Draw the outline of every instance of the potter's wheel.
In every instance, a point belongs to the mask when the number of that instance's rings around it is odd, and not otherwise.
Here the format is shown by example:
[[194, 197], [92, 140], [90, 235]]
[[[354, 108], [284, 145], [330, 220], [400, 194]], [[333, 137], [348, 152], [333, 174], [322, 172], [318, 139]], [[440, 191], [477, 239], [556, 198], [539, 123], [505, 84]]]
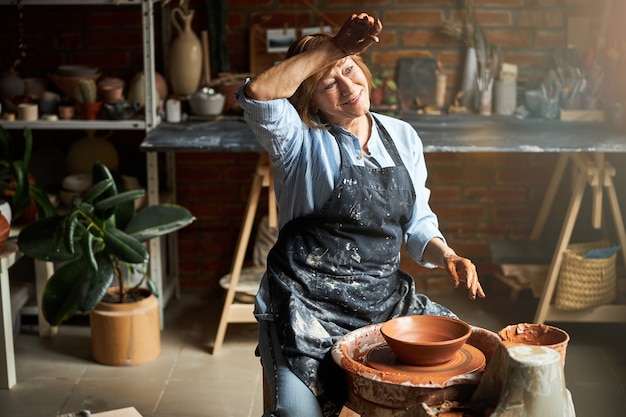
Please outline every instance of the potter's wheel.
[[[335, 362], [345, 371], [351, 395], [372, 403], [395, 409], [401, 408], [408, 409], [422, 403], [430, 405], [441, 404], [446, 401], [468, 401], [481, 378], [485, 367], [489, 362], [501, 339], [493, 332], [472, 326], [472, 334], [460, 355], [455, 361], [462, 369], [451, 370], [456, 366], [452, 362], [445, 364], [453, 374], [436, 378], [428, 377], [414, 369], [408, 370], [397, 369], [390, 355], [390, 350], [380, 331], [381, 324], [373, 324], [348, 333], [333, 346], [332, 355]], [[476, 350], [483, 354], [477, 354]]]
[[364, 358], [364, 362], [371, 367], [382, 371], [391, 372], [401, 372], [411, 374], [413, 381], [417, 382], [421, 379], [423, 383], [445, 384], [451, 378], [458, 375], [484, 370], [486, 363], [485, 355], [477, 348], [468, 344], [463, 345], [460, 350], [456, 353], [452, 359], [444, 363], [430, 366], [417, 366], [405, 363], [399, 360], [387, 344], [381, 344], [371, 349]]

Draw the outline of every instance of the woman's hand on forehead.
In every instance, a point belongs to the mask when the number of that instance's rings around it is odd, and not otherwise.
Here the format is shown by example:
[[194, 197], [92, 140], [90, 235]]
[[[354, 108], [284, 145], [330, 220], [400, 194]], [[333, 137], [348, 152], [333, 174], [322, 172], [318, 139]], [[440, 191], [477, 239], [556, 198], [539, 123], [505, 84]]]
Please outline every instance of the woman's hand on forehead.
[[382, 24], [379, 19], [374, 18], [366, 13], [353, 14], [350, 19], [345, 22], [339, 32], [330, 40], [347, 55], [359, 54], [365, 51], [373, 42], [379, 42], [378, 36], [382, 29]]

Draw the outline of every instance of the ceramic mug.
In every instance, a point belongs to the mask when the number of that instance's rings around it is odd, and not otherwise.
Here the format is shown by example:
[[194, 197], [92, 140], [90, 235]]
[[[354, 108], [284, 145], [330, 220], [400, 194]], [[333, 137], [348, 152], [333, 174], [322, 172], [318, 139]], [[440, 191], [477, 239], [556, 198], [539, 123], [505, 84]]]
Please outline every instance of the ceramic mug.
[[34, 121], [38, 119], [38, 108], [37, 104], [31, 103], [22, 103], [18, 105], [18, 119], [26, 121]]

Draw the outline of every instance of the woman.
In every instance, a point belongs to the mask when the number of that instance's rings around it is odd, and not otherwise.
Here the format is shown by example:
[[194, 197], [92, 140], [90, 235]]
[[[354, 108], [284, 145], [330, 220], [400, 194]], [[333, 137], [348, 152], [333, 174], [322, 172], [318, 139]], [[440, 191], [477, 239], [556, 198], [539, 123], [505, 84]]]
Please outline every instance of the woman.
[[333, 343], [350, 331], [401, 315], [422, 314], [455, 316], [448, 309], [415, 292], [413, 278], [398, 269], [402, 242], [413, 258], [423, 266], [444, 268], [456, 287], [464, 282], [472, 298], [485, 297], [472, 262], [457, 255], [446, 243], [438, 228], [437, 219], [428, 206], [429, 190], [425, 187], [426, 173], [421, 142], [411, 126], [397, 119], [370, 113], [369, 94], [371, 75], [358, 55], [378, 39], [382, 26], [379, 20], [363, 13], [351, 16], [336, 36], [320, 34], [305, 37], [290, 47], [287, 59], [245, 83], [237, 94], [247, 122], [270, 157], [275, 168], [274, 179], [279, 207], [279, 237], [267, 258], [267, 270], [256, 299], [255, 314], [259, 322], [259, 346], [262, 363], [271, 388], [272, 407], [264, 416], [334, 416], [339, 414], [346, 395], [345, 378], [340, 368], [333, 363], [330, 352]]

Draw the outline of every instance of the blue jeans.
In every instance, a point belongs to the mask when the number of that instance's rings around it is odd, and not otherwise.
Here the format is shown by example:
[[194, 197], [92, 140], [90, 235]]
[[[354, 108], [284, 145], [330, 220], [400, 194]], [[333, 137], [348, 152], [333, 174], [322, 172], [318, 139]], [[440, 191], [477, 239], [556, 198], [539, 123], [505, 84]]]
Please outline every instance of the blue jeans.
[[271, 408], [264, 411], [263, 417], [324, 417], [320, 405], [310, 389], [290, 370], [289, 365], [282, 353], [274, 322], [259, 320], [259, 349], [264, 373], [270, 388]]

